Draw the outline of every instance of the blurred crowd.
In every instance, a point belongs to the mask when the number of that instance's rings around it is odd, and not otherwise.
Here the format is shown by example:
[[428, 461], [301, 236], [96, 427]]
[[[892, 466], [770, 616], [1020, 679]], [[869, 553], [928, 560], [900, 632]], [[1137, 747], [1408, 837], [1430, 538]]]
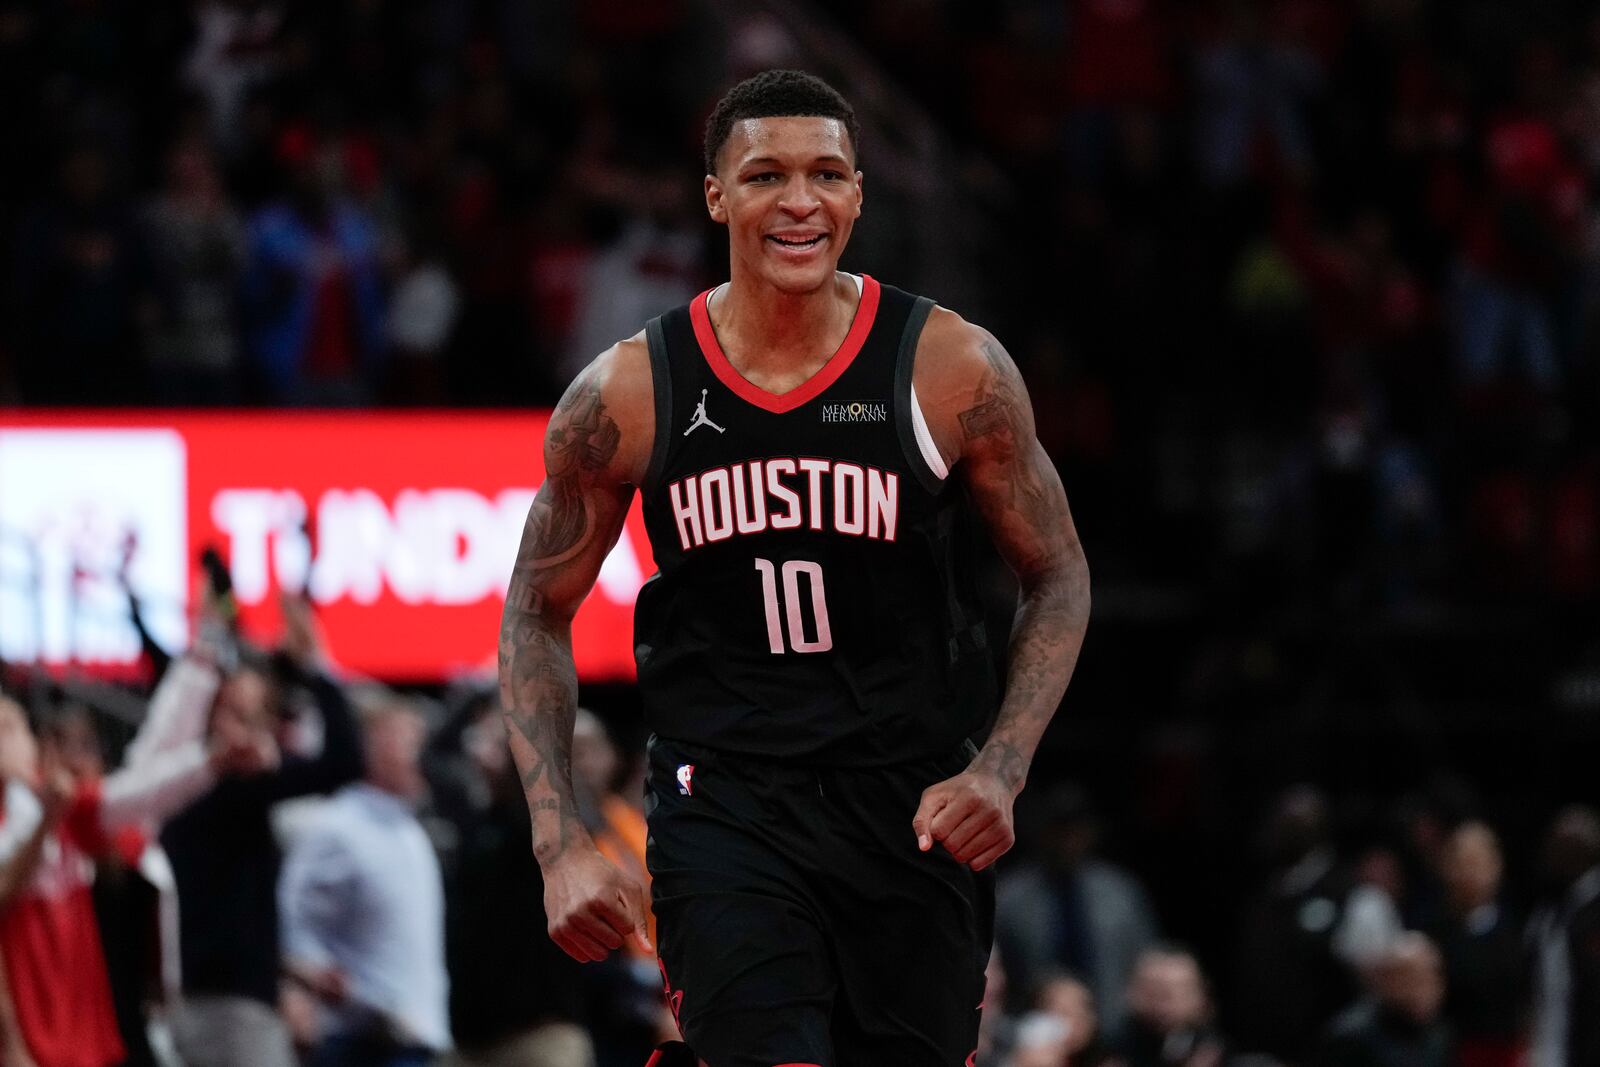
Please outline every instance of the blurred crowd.
[[[286, 597], [284, 639], [270, 652], [244, 646], [230, 634], [226, 598], [209, 596], [189, 651], [162, 665], [141, 719], [122, 728], [48, 686], [14, 687], [33, 707], [0, 693], [0, 1062], [7, 1067], [424, 1067], [638, 1067], [675, 1029], [655, 959], [633, 944], [602, 963], [579, 966], [548, 939], [528, 817], [490, 680], [464, 680], [439, 698], [405, 695], [342, 673], [327, 659], [309, 603]], [[1213, 917], [1227, 950], [1204, 954], [1169, 938], [1170, 921], [1137, 874], [1106, 857], [1096, 807], [1081, 786], [1057, 782], [1036, 797], [1018, 851], [1001, 862], [996, 937], [984, 1007], [980, 1067], [1524, 1067], [1579, 1067], [1600, 1062], [1600, 811], [1577, 805], [1549, 813], [1532, 869], [1509, 872], [1498, 831], [1467, 798], [1418, 813], [1398, 839], [1362, 839], [1345, 834], [1338, 805], [1308, 784], [1288, 789], [1257, 819], [1255, 880], [1233, 911]], [[600, 716], [580, 711], [571, 754], [581, 816], [610, 860], [647, 885], [642, 753], [620, 745]]]
[[[583, 361], [719, 276], [722, 245], [700, 206], [699, 126], [721, 89], [751, 70], [790, 62], [834, 77], [867, 117], [868, 210], [855, 260], [913, 289], [961, 276], [973, 315], [1007, 341], [1030, 380], [1050, 450], [1100, 547], [1096, 573], [1116, 577], [1157, 557], [1173, 578], [1213, 582], [1247, 611], [1291, 588], [1310, 606], [1347, 612], [1528, 599], [1575, 607], [1600, 591], [1596, 341], [1600, 135], [1600, 17], [1582, 0], [1511, 6], [1491, 0], [1014, 0], [978, 6], [943, 0], [855, 0], [775, 13], [678, 0], [659, 2], [168, 0], [40, 5], [0, 2], [0, 81], [13, 104], [0, 180], [0, 256], [9, 266], [0, 354], [0, 397], [28, 404], [548, 404]], [[958, 215], [921, 219], [894, 191], [931, 165], [946, 167]], [[956, 264], [920, 262], [910, 233], [938, 226], [965, 233]], [[890, 141], [917, 113], [948, 149], [923, 158]]]
[[[528, 816], [490, 682], [466, 683], [437, 700], [402, 694], [367, 680], [345, 677], [327, 659], [309, 601], [285, 597], [283, 639], [274, 651], [246, 647], [232, 634], [228, 597], [207, 594], [192, 648], [172, 661], [152, 664], [159, 679], [135, 724], [96, 714], [79, 698], [7, 674], [21, 700], [0, 694], [0, 1063], [8, 1067], [109, 1067], [118, 1063], [186, 1067], [410, 1067], [421, 1064], [636, 1067], [674, 1030], [655, 959], [639, 947], [582, 970], [548, 939]], [[642, 778], [636, 759], [624, 759], [599, 718], [580, 713], [571, 751], [581, 814], [603, 853], [645, 883]]]

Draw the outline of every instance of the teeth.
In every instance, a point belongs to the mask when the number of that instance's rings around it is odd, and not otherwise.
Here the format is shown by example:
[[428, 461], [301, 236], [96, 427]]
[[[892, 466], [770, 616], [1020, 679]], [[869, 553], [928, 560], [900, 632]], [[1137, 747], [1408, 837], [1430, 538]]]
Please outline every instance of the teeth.
[[776, 236], [769, 238], [786, 247], [795, 248], [808, 248], [821, 241], [824, 235], [818, 235], [804, 240], [797, 241]]

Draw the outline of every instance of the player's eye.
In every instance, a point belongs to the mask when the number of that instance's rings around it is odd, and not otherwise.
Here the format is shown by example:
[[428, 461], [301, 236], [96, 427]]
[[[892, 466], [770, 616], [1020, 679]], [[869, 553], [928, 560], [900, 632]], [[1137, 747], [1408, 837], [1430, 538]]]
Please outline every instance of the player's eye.
[[838, 171], [821, 171], [818, 176], [823, 180], [830, 181], [837, 181], [844, 180], [844, 175]]
[[754, 183], [765, 183], [777, 180], [780, 176], [775, 172], [758, 172], [747, 176], [746, 181]]

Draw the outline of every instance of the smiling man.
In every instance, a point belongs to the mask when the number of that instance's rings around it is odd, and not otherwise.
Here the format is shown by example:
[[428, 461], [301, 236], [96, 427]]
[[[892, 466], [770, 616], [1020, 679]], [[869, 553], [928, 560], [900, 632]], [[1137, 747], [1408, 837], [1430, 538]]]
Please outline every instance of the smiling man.
[[[648, 792], [654, 906], [668, 996], [690, 1046], [709, 1067], [970, 1063], [992, 933], [992, 864], [1013, 844], [1012, 805], [1075, 665], [1089, 612], [1088, 573], [1060, 481], [1036, 439], [1030, 402], [1014, 364], [994, 336], [927, 300], [837, 268], [864, 200], [851, 106], [818, 78], [772, 70], [733, 87], [707, 122], [705, 196], [709, 216], [729, 229], [731, 279], [602, 354], [571, 386], [551, 420], [545, 444], [547, 476], [528, 517], [501, 628], [501, 695], [532, 818], [552, 937], [578, 960], [597, 960], [646, 928], [644, 891], [599, 855], [577, 816], [569, 756], [577, 694], [569, 623], [620, 530], [633, 493], [639, 490], [658, 568], [635, 609], [639, 687], [652, 736]], [[972, 507], [1022, 584], [1003, 701], [996, 690], [962, 512]]]

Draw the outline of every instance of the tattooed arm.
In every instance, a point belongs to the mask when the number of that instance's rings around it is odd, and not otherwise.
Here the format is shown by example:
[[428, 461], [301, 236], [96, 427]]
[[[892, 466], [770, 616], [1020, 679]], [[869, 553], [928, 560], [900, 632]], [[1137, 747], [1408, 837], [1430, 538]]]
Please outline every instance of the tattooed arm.
[[654, 428], [648, 353], [640, 337], [607, 351], [572, 383], [550, 419], [544, 444], [546, 476], [529, 511], [506, 600], [499, 641], [499, 679], [502, 710], [531, 816], [534, 852], [544, 872], [546, 913], [551, 937], [576, 960], [601, 960], [628, 936], [645, 937], [647, 908], [642, 887], [603, 858], [579, 819], [571, 774], [571, 749], [578, 694], [571, 640], [571, 622], [621, 531], [634, 488], [647, 466]]
[[1021, 599], [1012, 635], [1005, 696], [988, 742], [965, 772], [926, 791], [914, 825], [924, 851], [937, 840], [957, 859], [977, 869], [990, 865], [1013, 845], [1012, 803], [1023, 786], [1036, 748], [1065, 691], [1083, 642], [1090, 602], [1088, 569], [1059, 476], [1037, 440], [1031, 403], [1015, 364], [993, 335], [937, 308], [926, 326], [914, 378], [936, 444], [965, 483], [1001, 555], [1020, 579]]

